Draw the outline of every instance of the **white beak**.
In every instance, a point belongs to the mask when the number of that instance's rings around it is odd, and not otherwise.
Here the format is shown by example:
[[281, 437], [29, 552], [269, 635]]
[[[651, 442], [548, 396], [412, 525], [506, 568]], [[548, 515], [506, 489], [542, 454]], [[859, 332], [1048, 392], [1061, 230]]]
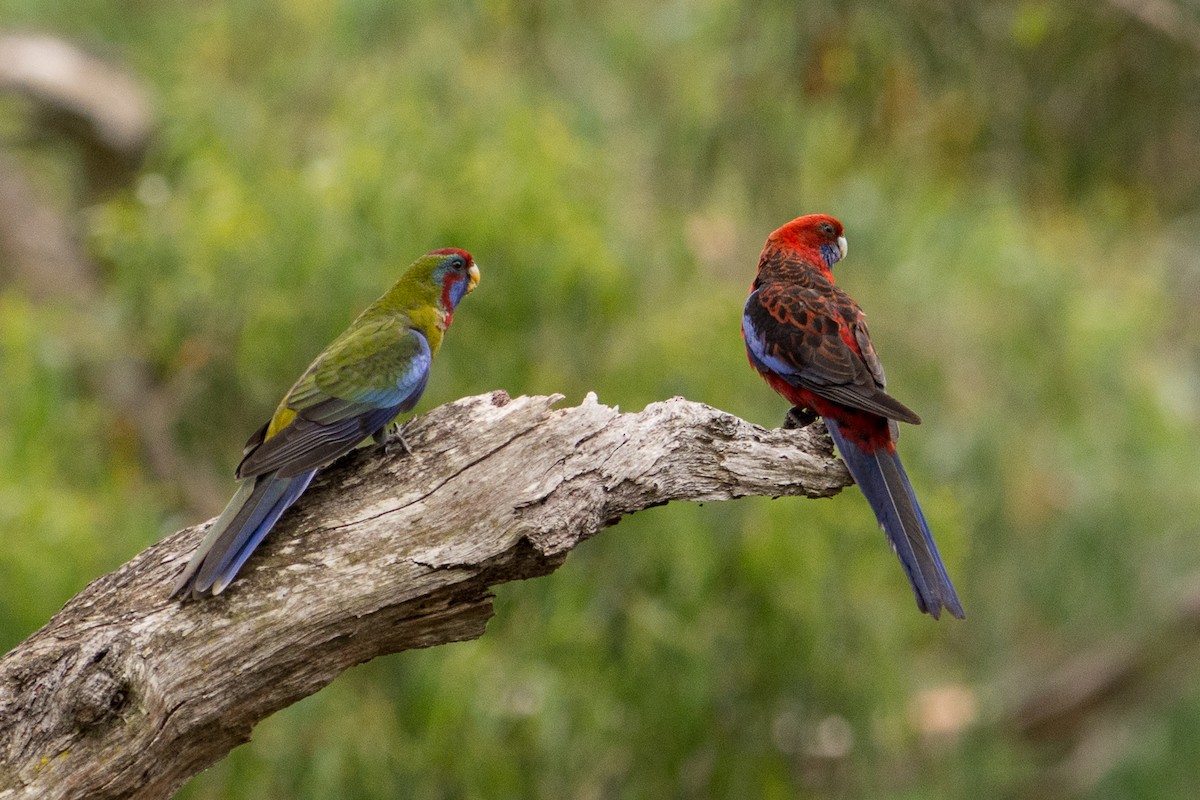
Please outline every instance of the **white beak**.
[[838, 236], [837, 243], [840, 253], [840, 258], [843, 259], [846, 257], [848, 248], [847, 240], [845, 236]]

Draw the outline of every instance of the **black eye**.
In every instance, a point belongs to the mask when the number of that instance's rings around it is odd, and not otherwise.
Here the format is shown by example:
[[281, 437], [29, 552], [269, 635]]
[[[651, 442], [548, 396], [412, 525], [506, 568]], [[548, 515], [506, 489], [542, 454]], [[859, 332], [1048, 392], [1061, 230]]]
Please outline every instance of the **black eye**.
[[450, 267], [457, 271], [462, 271], [465, 267], [465, 260], [460, 256], [452, 256]]
[[819, 226], [819, 230], [825, 235], [829, 237], [834, 237], [835, 233], [833, 226], [827, 222], [822, 222]]

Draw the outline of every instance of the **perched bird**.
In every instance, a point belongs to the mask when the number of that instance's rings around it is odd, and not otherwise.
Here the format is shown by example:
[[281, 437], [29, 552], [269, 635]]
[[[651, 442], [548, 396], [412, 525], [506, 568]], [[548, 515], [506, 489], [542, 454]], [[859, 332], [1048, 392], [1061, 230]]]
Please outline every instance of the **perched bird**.
[[432, 357], [438, 351], [457, 304], [478, 284], [480, 273], [469, 253], [450, 247], [428, 253], [411, 264], [393, 287], [364, 311], [303, 373], [281, 402], [271, 419], [248, 440], [236, 476], [242, 483], [211, 528], [179, 578], [170, 594], [197, 597], [222, 592], [235, 578], [244, 563], [290, 505], [305, 491], [316, 472], [371, 437], [382, 446], [387, 442], [388, 426], [398, 415], [413, 408], [426, 388]]
[[885, 374], [869, 336], [862, 309], [833, 281], [832, 266], [846, 255], [847, 247], [841, 222], [824, 214], [798, 217], [774, 231], [767, 239], [743, 314], [742, 333], [750, 362], [774, 390], [795, 406], [794, 412], [806, 410], [821, 415], [849, 470], [868, 501], [911, 582], [919, 609], [938, 619], [943, 607], [958, 618], [965, 616], [896, 450], [897, 421], [919, 425], [918, 415], [885, 392]]

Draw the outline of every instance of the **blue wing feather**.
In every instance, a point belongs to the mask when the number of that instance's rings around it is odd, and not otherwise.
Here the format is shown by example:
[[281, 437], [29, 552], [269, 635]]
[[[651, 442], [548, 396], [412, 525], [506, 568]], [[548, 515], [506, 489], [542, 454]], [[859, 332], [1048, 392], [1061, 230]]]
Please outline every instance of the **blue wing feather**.
[[[272, 491], [271, 496], [278, 495], [270, 504], [264, 504], [265, 511], [258, 520], [248, 520], [239, 533], [239, 541], [235, 541], [229, 549], [228, 554], [214, 570], [211, 585], [212, 593], [220, 593], [236, 576], [246, 561], [283, 514], [307, 488], [317, 471], [315, 469], [286, 479], [277, 477], [265, 478], [269, 483], [282, 485], [282, 492]], [[209, 588], [200, 582], [196, 589], [203, 591]]]
[[919, 608], [937, 619], [944, 606], [954, 617], [963, 618], [964, 614], [961, 603], [952, 585], [922, 511], [898, 455], [880, 448], [873, 453], [865, 453], [843, 435], [837, 422], [827, 417], [825, 423], [842, 457], [879, 521], [910, 580]]
[[[340, 380], [334, 370], [329, 392], [318, 386], [321, 359], [314, 363], [289, 394], [289, 407], [295, 402], [296, 418], [268, 439], [264, 430], [253, 438], [237, 473], [244, 483], [209, 532], [176, 585], [171, 595], [219, 593], [229, 584], [272, 527], [308, 486], [316, 472], [389, 424], [398, 415], [415, 407], [427, 384], [432, 355], [426, 338], [418, 332], [409, 329], [399, 332], [398, 349], [384, 358], [393, 368], [387, 386], [356, 386], [352, 380]], [[358, 361], [345, 366], [349, 373], [356, 369], [378, 377], [377, 365]]]
[[[792, 364], [770, 353], [767, 349], [765, 339], [758, 331], [750, 314], [746, 313], [743, 317], [742, 329], [747, 351], [754, 366], [761, 372], [769, 371], [778, 375], [794, 385], [800, 385], [800, 379], [799, 370]], [[755, 300], [755, 294], [751, 294], [751, 300]]]
[[[332, 376], [329, 390], [309, 388], [319, 382], [320, 370], [310, 369], [289, 397], [289, 407], [295, 408], [297, 415], [293, 421], [246, 454], [236, 474], [242, 478], [278, 471], [281, 475], [289, 476], [322, 466], [344, 454], [385, 426], [399, 414], [411, 410], [424, 392], [428, 379], [432, 356], [427, 340], [419, 332], [408, 330], [405, 342], [403, 369], [395, 370], [388, 386], [361, 388]], [[361, 367], [362, 361], [349, 365], [346, 369]]]
[[246, 479], [209, 530], [206, 536], [174, 586], [171, 596], [219, 593], [232, 579], [262, 539], [283, 513], [306, 489], [316, 471], [311, 471], [287, 478], [269, 475]]

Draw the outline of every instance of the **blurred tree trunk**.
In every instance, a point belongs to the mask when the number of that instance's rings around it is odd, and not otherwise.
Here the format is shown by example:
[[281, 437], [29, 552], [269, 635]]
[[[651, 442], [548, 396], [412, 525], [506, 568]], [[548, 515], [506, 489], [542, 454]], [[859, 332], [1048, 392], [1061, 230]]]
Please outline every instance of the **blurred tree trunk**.
[[1131, 16], [1150, 29], [1169, 37], [1200, 52], [1200, 26], [1191, 20], [1194, 10], [1170, 0], [1108, 0], [1111, 6]]
[[1042, 670], [1000, 722], [1004, 727], [1015, 730], [1047, 756], [1050, 764], [1022, 786], [1021, 796], [1032, 798], [1082, 797], [1096, 792], [1098, 786], [1142, 745], [1137, 731], [1149, 715], [1171, 708], [1195, 684], [1197, 663], [1200, 659], [1200, 578], [1196, 578], [1180, 595], [1173, 615], [1094, 643], [1056, 667]]
[[61, 304], [76, 318], [68, 336], [73, 355], [83, 364], [91, 386], [112, 412], [135, 433], [151, 473], [175, 489], [193, 511], [219, 508], [227, 489], [175, 447], [173, 431], [178, 403], [170, 386], [156, 379], [151, 365], [140, 356], [135, 333], [120, 327], [118, 315], [113, 315], [100, 269], [81, 244], [81, 216], [77, 201], [95, 202], [132, 184], [154, 130], [150, 94], [126, 69], [93, 56], [69, 42], [50, 36], [26, 34], [0, 34], [0, 93], [23, 97], [28, 107], [28, 143], [65, 142], [79, 156], [79, 198], [52, 197], [14, 154], [0, 152], [0, 289], [9, 282], [42, 304]]
[[479, 637], [492, 613], [490, 585], [553, 572], [578, 543], [629, 514], [674, 500], [715, 501], [750, 495], [830, 497], [850, 482], [821, 425], [770, 432], [707, 406], [676, 398], [628, 415], [588, 398], [577, 408], [552, 409], [560, 397], [519, 397], [497, 392], [443, 405], [411, 423], [405, 433], [413, 454], [388, 456], [362, 449], [327, 470], [284, 518], [240, 580], [219, 597], [183, 604], [166, 599], [175, 576], [203, 535], [203, 525], [180, 531], [88, 586], [37, 632], [0, 660], [0, 798], [163, 798], [249, 737], [253, 726], [268, 715], [320, 689], [349, 667], [383, 654]]

